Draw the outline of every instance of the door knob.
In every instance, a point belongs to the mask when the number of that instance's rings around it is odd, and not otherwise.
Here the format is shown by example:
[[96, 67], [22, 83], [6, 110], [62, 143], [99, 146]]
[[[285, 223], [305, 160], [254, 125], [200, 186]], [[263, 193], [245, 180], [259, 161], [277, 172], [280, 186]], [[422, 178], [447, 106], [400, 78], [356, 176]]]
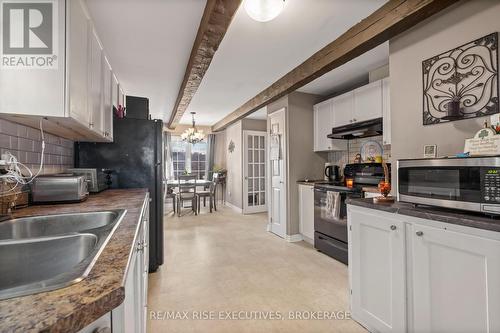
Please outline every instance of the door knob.
[[391, 230], [395, 230], [398, 228], [394, 225], [391, 225], [390, 228]]
[[416, 235], [420, 237], [423, 236], [423, 232], [422, 231], [418, 231], [417, 230]]

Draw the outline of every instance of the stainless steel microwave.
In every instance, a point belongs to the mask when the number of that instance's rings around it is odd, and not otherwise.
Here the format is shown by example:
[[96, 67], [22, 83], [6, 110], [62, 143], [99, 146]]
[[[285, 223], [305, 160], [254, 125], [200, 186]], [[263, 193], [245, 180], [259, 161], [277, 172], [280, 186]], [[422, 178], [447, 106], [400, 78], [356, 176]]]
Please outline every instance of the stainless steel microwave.
[[399, 160], [397, 164], [397, 176], [398, 182], [397, 191], [398, 201], [478, 212], [489, 214], [500, 214], [500, 156], [490, 157], [448, 158], [426, 159]]

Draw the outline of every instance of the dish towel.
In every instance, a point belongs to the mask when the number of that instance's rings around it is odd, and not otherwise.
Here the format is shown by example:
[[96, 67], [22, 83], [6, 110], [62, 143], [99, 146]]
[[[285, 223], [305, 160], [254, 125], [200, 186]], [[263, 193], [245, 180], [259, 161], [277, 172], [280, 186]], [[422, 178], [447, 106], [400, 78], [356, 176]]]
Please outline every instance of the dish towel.
[[326, 202], [326, 206], [327, 214], [331, 216], [332, 218], [336, 219], [340, 219], [340, 209], [341, 205], [340, 198], [341, 200], [340, 193], [338, 192], [327, 191]]

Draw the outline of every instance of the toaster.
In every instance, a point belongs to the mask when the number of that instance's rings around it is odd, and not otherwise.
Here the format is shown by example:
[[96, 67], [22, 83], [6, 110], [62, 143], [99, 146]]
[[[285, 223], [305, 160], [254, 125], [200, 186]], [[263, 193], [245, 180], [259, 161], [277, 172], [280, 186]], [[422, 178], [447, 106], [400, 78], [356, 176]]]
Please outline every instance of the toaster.
[[32, 199], [33, 203], [47, 203], [70, 202], [80, 202], [85, 200], [89, 195], [87, 182], [85, 176], [80, 175], [56, 174], [54, 175], [49, 175], [39, 176], [34, 179], [32, 183]]
[[88, 183], [88, 188], [89, 192], [94, 193], [100, 192], [106, 189], [108, 189], [111, 183], [111, 178], [109, 175], [110, 171], [106, 169], [88, 168], [70, 168], [65, 171], [71, 173], [75, 175], [84, 175]]

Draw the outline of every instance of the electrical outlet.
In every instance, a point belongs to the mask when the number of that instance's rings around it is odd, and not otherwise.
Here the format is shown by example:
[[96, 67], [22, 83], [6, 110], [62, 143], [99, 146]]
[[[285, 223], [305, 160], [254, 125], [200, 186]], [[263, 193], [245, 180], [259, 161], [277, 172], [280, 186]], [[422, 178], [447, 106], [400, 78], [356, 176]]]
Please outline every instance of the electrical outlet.
[[490, 124], [494, 126], [497, 126], [495, 125], [500, 124], [500, 114], [496, 113], [498, 114], [491, 115], [490, 118]]

